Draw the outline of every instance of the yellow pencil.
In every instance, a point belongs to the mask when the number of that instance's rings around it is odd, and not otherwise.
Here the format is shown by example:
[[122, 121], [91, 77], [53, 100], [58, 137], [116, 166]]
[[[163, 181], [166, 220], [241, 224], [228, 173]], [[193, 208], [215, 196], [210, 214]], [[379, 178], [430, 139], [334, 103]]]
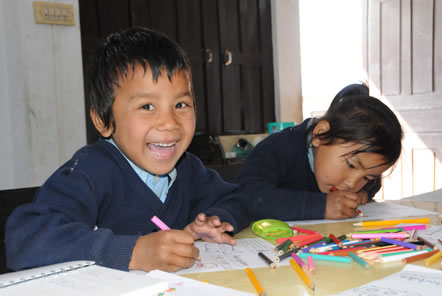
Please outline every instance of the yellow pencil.
[[257, 292], [259, 296], [266, 296], [266, 294], [261, 285], [258, 281], [256, 277], [251, 269], [252, 268], [247, 267], [245, 270], [249, 278]]
[[314, 290], [315, 288], [314, 284], [308, 277], [304, 271], [299, 265], [293, 258], [289, 258], [291, 259], [289, 261], [292, 267], [298, 274], [304, 282], [310, 289]]
[[357, 223], [354, 223], [353, 226], [370, 226], [389, 225], [395, 225], [401, 223], [424, 223], [429, 224], [431, 219], [427, 218], [417, 218], [415, 219], [406, 219], [394, 220], [374, 221], [365, 221]]
[[433, 255], [427, 259], [426, 259], [424, 264], [426, 265], [424, 266], [428, 266], [430, 265], [434, 262], [440, 258], [442, 258], [442, 251], [439, 251], [439, 252]]

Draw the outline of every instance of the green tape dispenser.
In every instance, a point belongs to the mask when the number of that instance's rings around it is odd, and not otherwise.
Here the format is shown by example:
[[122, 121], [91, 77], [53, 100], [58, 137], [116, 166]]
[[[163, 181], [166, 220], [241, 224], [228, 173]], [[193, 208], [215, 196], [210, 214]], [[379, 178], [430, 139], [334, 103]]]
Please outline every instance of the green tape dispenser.
[[281, 238], [288, 237], [292, 236], [292, 230], [288, 224], [284, 222], [279, 220], [269, 219], [265, 219], [254, 222], [252, 226], [252, 231], [259, 236], [268, 239], [276, 239]]

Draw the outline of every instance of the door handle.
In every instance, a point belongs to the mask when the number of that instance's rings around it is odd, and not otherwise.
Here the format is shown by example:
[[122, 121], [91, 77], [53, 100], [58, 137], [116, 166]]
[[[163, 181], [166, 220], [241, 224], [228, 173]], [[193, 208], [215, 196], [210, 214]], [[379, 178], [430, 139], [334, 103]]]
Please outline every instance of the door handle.
[[210, 48], [206, 48], [205, 50], [206, 56], [206, 63], [209, 64], [213, 62], [213, 53], [211, 49]]
[[233, 60], [232, 56], [232, 52], [230, 50], [226, 49], [224, 52], [224, 65], [227, 66], [231, 64], [232, 64], [232, 60]]

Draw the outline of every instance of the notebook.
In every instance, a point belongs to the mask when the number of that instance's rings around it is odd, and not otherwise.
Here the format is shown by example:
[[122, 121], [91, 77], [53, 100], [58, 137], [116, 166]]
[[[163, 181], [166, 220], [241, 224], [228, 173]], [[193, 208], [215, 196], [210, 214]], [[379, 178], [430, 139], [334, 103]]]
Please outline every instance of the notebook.
[[68, 262], [0, 275], [0, 296], [6, 295], [10, 296], [17, 295], [62, 295], [67, 296], [90, 295], [98, 296], [102, 295], [110, 296], [123, 295], [127, 296], [146, 295], [156, 295], [168, 289], [168, 281], [163, 279], [149, 278], [141, 275], [100, 266], [90, 261], [73, 261]]

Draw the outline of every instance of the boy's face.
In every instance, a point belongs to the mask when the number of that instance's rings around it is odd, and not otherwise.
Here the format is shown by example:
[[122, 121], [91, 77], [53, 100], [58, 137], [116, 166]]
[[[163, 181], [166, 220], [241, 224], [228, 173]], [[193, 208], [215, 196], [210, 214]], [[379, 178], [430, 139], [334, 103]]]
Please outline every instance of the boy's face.
[[312, 142], [315, 152], [314, 161], [315, 177], [320, 191], [325, 193], [330, 192], [332, 187], [334, 187], [339, 190], [358, 192], [370, 181], [382, 175], [391, 165], [387, 164], [382, 164], [386, 161], [383, 156], [378, 154], [361, 152], [353, 156], [347, 153], [360, 149], [363, 145], [351, 142], [344, 143], [339, 141], [329, 145], [323, 145], [317, 137]]
[[153, 174], [162, 175], [169, 173], [190, 144], [195, 131], [195, 111], [190, 82], [184, 72], [180, 71], [173, 75], [171, 81], [167, 78], [167, 74], [164, 70], [155, 83], [150, 70], [145, 71], [137, 66], [134, 75], [130, 71], [127, 78], [122, 77], [119, 82], [119, 86], [115, 91], [115, 98], [112, 108], [113, 115], [115, 120], [115, 126], [111, 134], [113, 139], [124, 154], [139, 167]]

